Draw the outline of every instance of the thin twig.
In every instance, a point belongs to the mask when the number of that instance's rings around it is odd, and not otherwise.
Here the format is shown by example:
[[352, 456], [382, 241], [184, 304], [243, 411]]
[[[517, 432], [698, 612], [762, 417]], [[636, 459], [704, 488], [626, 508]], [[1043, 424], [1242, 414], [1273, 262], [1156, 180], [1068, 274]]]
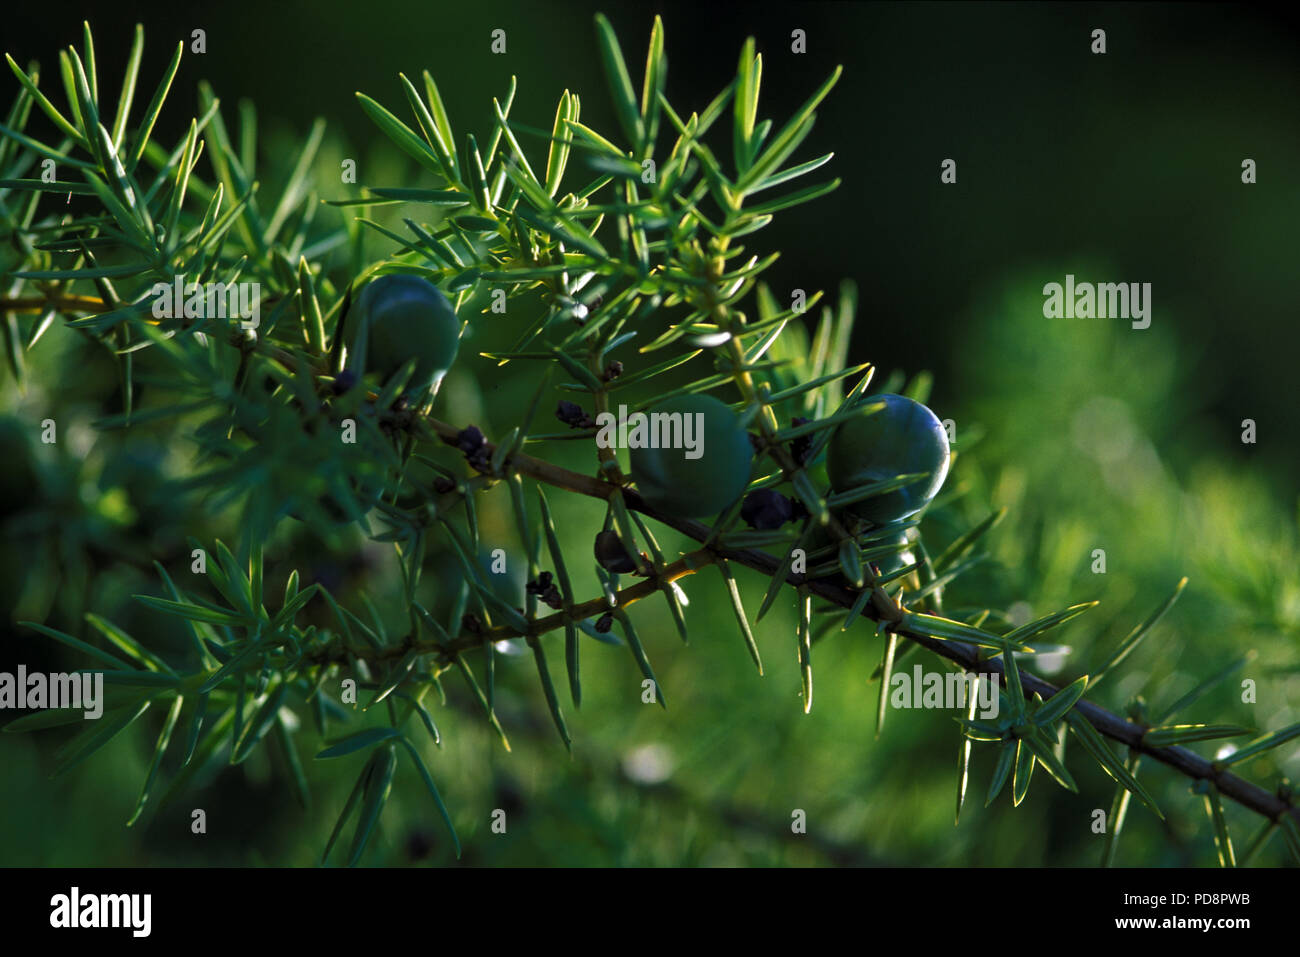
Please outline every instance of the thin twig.
[[[1277, 823], [1288, 812], [1300, 823], [1300, 809], [1281, 797], [1214, 765], [1208, 760], [1181, 746], [1153, 747], [1143, 742], [1145, 728], [1093, 703], [1080, 700], [1075, 707], [1101, 734], [1171, 767], [1190, 778], [1212, 782], [1223, 795]], [[709, 542], [712, 529], [697, 521], [676, 517], [653, 508], [632, 490], [517, 452], [508, 459], [508, 466], [538, 481], [605, 501], [621, 487], [627, 506], [701, 543]], [[712, 543], [665, 568], [661, 578], [652, 578], [620, 591], [615, 600], [620, 608], [659, 592], [662, 581], [672, 581], [720, 559], [739, 563], [771, 577], [779, 572], [782, 563], [772, 556], [758, 550], [726, 548]], [[976, 648], [913, 631], [874, 601], [863, 611], [864, 617], [880, 622], [883, 610], [892, 631], [969, 671], [995, 674], [1006, 685], [1000, 661], [981, 658]], [[787, 584], [805, 586], [816, 596], [844, 608], [852, 608], [858, 596], [838, 575], [806, 583], [795, 573], [787, 573]], [[540, 634], [562, 627], [566, 619], [583, 620], [611, 607], [604, 596], [532, 622], [529, 634]], [[449, 661], [455, 654], [481, 646], [485, 640], [500, 640], [518, 636], [512, 629], [497, 627], [484, 634], [457, 637], [450, 646], [430, 643], [425, 650]], [[1021, 681], [1025, 695], [1050, 698], [1059, 688], [1021, 669]], [[100, 300], [79, 296], [66, 304], [54, 298], [44, 300], [48, 306], [98, 312], [107, 307]], [[427, 415], [422, 421], [441, 439], [454, 441], [462, 430]], [[292, 369], [291, 355], [259, 341], [256, 347]], [[423, 647], [412, 637], [385, 652], [396, 654]], [[357, 649], [349, 652], [375, 661], [374, 651]], [[7, 301], [7, 308], [20, 308], [18, 301]], [[489, 455], [496, 445], [487, 442]], [[38, 304], [23, 302], [29, 308]]]
[[[1300, 823], [1300, 809], [1274, 794], [1221, 768], [1182, 746], [1153, 747], [1143, 742], [1144, 727], [1090, 702], [1081, 700], [1075, 707], [1101, 734], [1171, 767], [1190, 778], [1211, 781], [1223, 795], [1275, 822], [1289, 812]], [[512, 468], [539, 481], [596, 498], [607, 499], [617, 486], [518, 452], [507, 461]], [[978, 649], [956, 642], [936, 639], [900, 623], [891, 623], [889, 629], [969, 671], [996, 674], [1006, 686], [1000, 661], [980, 658]], [[711, 528], [697, 521], [676, 517], [653, 508], [632, 490], [622, 490], [627, 506], [701, 543], [709, 539]], [[776, 558], [758, 550], [727, 548], [713, 543], [704, 549], [716, 559], [739, 563], [771, 577], [778, 573], [782, 563]], [[786, 579], [790, 585], [803, 585], [820, 598], [844, 608], [852, 608], [858, 594], [835, 576], [810, 582], [791, 572]], [[1048, 700], [1059, 688], [1021, 668], [1021, 681], [1025, 695], [1031, 698], [1035, 692]], [[657, 592], [658, 582], [649, 579], [623, 591], [633, 600]], [[425, 420], [440, 437], [454, 439], [460, 429], [430, 417]], [[560, 613], [535, 622], [538, 631], [544, 623], [551, 629], [563, 626], [564, 616]], [[606, 601], [602, 598], [586, 604], [593, 607], [584, 618], [599, 611]], [[866, 617], [879, 622], [877, 610], [869, 607], [863, 612]], [[463, 648], [480, 645], [484, 637], [477, 636]], [[502, 628], [500, 638], [509, 638], [515, 633]], [[697, 566], [700, 562], [698, 551], [691, 556]], [[680, 561], [671, 567], [676, 578]]]

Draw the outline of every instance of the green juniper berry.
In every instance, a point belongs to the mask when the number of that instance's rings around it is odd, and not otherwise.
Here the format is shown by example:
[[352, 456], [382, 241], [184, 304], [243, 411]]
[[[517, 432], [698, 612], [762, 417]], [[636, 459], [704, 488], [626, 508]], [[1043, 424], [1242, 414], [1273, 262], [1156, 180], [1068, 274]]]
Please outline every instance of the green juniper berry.
[[[359, 773], [320, 858], [326, 861], [355, 813], [346, 862], [363, 860], [401, 768], [424, 788], [458, 855], [461, 841], [426, 758], [443, 740], [431, 713], [454, 678], [507, 749], [507, 711], [497, 709], [496, 646], [526, 645], [537, 673], [538, 701], [568, 748], [568, 720], [551, 671], [560, 634], [570, 703], [581, 704], [582, 653], [590, 639], [626, 648], [659, 705], [668, 706], [651, 662], [663, 649], [637, 631], [637, 603], [660, 599], [686, 639], [685, 589], [714, 589], [726, 599], [745, 651], [763, 671], [755, 627], [780, 599], [792, 600], [798, 620], [792, 643], [806, 711], [812, 707], [813, 643], [844, 631], [879, 654], [882, 696], [904, 642], [955, 668], [998, 675], [1005, 703], [996, 721], [961, 720], [957, 810], [965, 801], [974, 745], [995, 755], [989, 801], [1010, 785], [1013, 804], [1023, 803], [1035, 766], [1070, 793], [1079, 789], [1058, 747], [1068, 734], [1070, 765], [1114, 780], [1117, 807], [1131, 796], [1162, 817], [1137, 768], [1147, 758], [1199, 782], [1220, 861], [1234, 861], [1221, 798], [1253, 811], [1300, 857], [1300, 831], [1289, 785], [1265, 790], [1230, 771], [1300, 736], [1300, 724], [1273, 731], [1212, 762], [1180, 745], [1244, 733], [1236, 726], [1169, 723], [1182, 700], [1155, 719], [1142, 709], [1123, 719], [1091, 697], [1176, 600], [1184, 583], [1099, 666], [1058, 688], [1033, 673], [1034, 641], [1096, 605], [1084, 602], [1018, 625], [989, 607], [944, 609], [943, 591], [967, 574], [999, 512], [927, 552], [925, 530], [951, 462], [946, 432], [920, 401], [870, 393], [873, 367], [844, 361], [857, 295], [847, 282], [832, 307], [817, 293], [786, 309], [763, 278], [777, 254], [762, 247], [762, 229], [785, 210], [826, 197], [841, 181], [803, 182], [833, 157], [800, 155], [838, 68], [782, 123], [758, 118], [762, 65], [752, 38], [743, 45], [733, 83], [688, 112], [667, 99], [663, 24], [655, 18], [639, 95], [609, 21], [596, 17], [596, 39], [618, 125], [600, 132], [584, 122], [580, 95], [564, 91], [549, 130], [511, 117], [515, 86], [491, 109], [485, 138], [454, 129], [434, 76], [399, 77], [405, 117], [363, 93], [358, 104], [395, 148], [419, 165], [420, 181], [348, 189], [313, 175], [325, 127], [315, 125], [276, 193], [256, 173], [256, 114], [245, 108], [234, 136], [210, 87], [200, 86], [199, 110], [179, 142], [164, 146], [153, 133], [185, 48], [179, 43], [144, 109], [133, 111], [144, 33], [138, 29], [120, 97], [101, 96], [88, 25], [83, 50], [67, 50], [63, 98], [37, 72], [10, 61], [20, 89], [0, 131], [0, 207], [17, 261], [5, 267], [0, 311], [12, 375], [24, 383], [24, 359], [54, 320], [108, 352], [120, 373], [121, 407], [96, 424], [105, 432], [145, 427], [198, 448], [197, 468], [174, 507], [225, 520], [234, 548], [214, 533], [184, 543], [205, 572], [180, 579], [181, 560], [143, 561], [158, 573], [157, 593], [133, 596], [146, 611], [183, 625], [184, 647], [155, 648], [90, 612], [91, 642], [40, 621], [24, 624], [110, 673], [117, 702], [112, 722], [60, 757], [59, 772], [70, 770], [148, 713], [165, 715], [130, 822], [150, 818], [226, 755], [232, 765], [268, 755], [305, 806], [313, 786], [291, 732], [312, 723], [320, 761], [347, 761]], [[390, 552], [397, 573], [391, 609], [338, 600], [327, 574], [305, 585], [296, 568], [275, 568], [284, 514], [316, 504], [341, 509], [343, 529], [308, 520], [322, 539], [354, 532]], [[154, 316], [152, 290], [180, 279], [260, 288], [260, 326], [219, 315]], [[531, 400], [503, 417], [452, 422], [443, 377], [487, 369], [528, 383]], [[622, 406], [697, 422], [700, 450], [630, 444], [625, 474], [617, 447], [597, 435]], [[590, 563], [556, 519], [561, 495], [605, 512], [591, 524], [600, 587], [585, 595], [577, 569]], [[509, 345], [488, 352], [461, 343], [490, 322], [509, 332]], [[483, 560], [508, 533], [516, 540], [504, 579]], [[735, 569], [766, 589], [756, 614], [746, 607]], [[8, 724], [7, 730], [44, 730], [52, 719], [37, 713]], [[552, 434], [535, 421], [544, 405], [568, 428]], [[813, 375], [790, 377], [793, 351]], [[52, 159], [60, 179], [29, 175]], [[811, 347], [802, 327], [820, 305]], [[583, 451], [581, 471], [556, 449]], [[459, 575], [428, 574], [444, 559]]]

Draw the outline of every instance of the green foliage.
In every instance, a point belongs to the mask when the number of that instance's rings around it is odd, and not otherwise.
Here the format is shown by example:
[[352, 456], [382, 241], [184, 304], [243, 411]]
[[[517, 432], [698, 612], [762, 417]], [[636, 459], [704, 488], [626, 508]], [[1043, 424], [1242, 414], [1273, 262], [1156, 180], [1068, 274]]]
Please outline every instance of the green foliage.
[[[830, 488], [826, 452], [838, 428], [884, 407], [870, 391], [873, 368], [845, 365], [858, 296], [849, 282], [808, 329], [820, 292], [785, 309], [761, 279], [778, 255], [750, 245], [777, 213], [831, 193], [840, 180], [791, 187], [832, 158], [796, 159], [839, 68], [781, 125], [759, 117], [762, 60], [747, 40], [733, 81], [699, 111], [678, 111], [666, 99], [663, 25], [654, 22], [639, 96], [610, 23], [597, 16], [596, 37], [619, 129], [602, 133], [583, 122], [580, 95], [566, 90], [547, 131], [511, 119], [515, 85], [493, 106], [487, 138], [454, 128], [433, 76], [399, 77], [405, 110], [358, 93], [359, 106], [432, 185], [367, 185], [365, 195], [336, 197], [315, 170], [325, 127], [317, 121], [287, 170], [258, 173], [256, 114], [245, 108], [232, 135], [213, 91], [200, 87], [199, 114], [170, 149], [152, 136], [183, 53], [178, 46], [143, 114], [131, 119], [144, 41], [138, 30], [111, 118], [89, 53], [60, 53], [66, 106], [56, 106], [36, 69], [9, 62], [21, 88], [0, 133], [0, 216], [18, 261], [4, 263], [2, 309], [11, 373], [29, 388], [24, 358], [55, 320], [114, 357], [121, 401], [97, 423], [105, 433], [195, 444], [195, 472], [166, 491], [164, 505], [227, 533], [171, 545], [173, 571], [202, 560], [204, 573], [185, 587], [150, 553], [129, 556], [158, 572], [158, 594], [135, 594], [139, 607], [174, 621], [184, 641], [158, 649], [92, 610], [82, 638], [39, 621], [25, 624], [104, 667], [112, 708], [61, 750], [59, 771], [78, 767], [153, 708], [165, 714], [129, 824], [146, 821], [211, 767], [255, 761], [269, 751], [305, 807], [314, 784], [293, 737], [308, 716], [327, 745], [315, 757], [359, 768], [320, 860], [325, 861], [355, 813], [347, 864], [360, 863], [393, 797], [400, 755], [410, 760], [460, 856], [454, 817], [435, 782], [456, 774], [440, 753], [444, 738], [432, 713], [455, 675], [507, 751], [507, 720], [498, 707], [498, 657], [527, 646], [548, 718], [567, 750], [575, 743], [564, 709], [583, 704], [582, 662], [591, 642], [627, 646], [650, 701], [668, 703], [630, 606], [661, 595], [675, 631], [689, 639], [685, 585], [714, 564], [749, 658], [764, 673], [754, 625], [794, 589], [793, 649], [805, 712], [813, 706], [814, 644], [839, 631], [879, 646], [877, 731], [892, 673], [912, 649], [925, 647], [946, 665], [1001, 676], [999, 719], [961, 719], [957, 813], [962, 811], [975, 753], [994, 760], [986, 804], [1010, 787], [1013, 806], [1026, 801], [1036, 766], [1069, 793], [1081, 790], [1063, 755], [1070, 740], [1118, 785], [1103, 859], [1111, 860], [1130, 794], [1164, 817], [1137, 770], [1146, 754], [1198, 780], [1220, 863], [1236, 863], [1221, 795], [1268, 817], [1295, 847], [1295, 808], [1233, 776], [1227, 767], [1270, 754], [1300, 733], [1300, 725], [1269, 732], [1214, 763], [1189, 761], [1177, 746], [1247, 733], [1235, 724], [1169, 723], [1211, 686], [1192, 690], [1157, 718], [1123, 721], [1087, 699], [1139, 647], [1187, 581], [1093, 671], [1056, 688], [1022, 668], [1052, 648], [1040, 640], [1096, 604], [1079, 602], [1028, 621], [985, 606], [945, 608], [945, 595], [967, 582], [1003, 509], [949, 531], [945, 547], [928, 548], [921, 522], [962, 494], [958, 488], [917, 514], [871, 525], [868, 509], [938, 470], [907, 463]], [[348, 322], [366, 322], [349, 295], [376, 276], [419, 276], [445, 291], [465, 328], [459, 357], [476, 335], [503, 343], [478, 353], [529, 388], [527, 405], [496, 413], [510, 427], [490, 442], [471, 421], [435, 417], [436, 404], [465, 409], [408, 361], [394, 368], [401, 344], [389, 341], [379, 393], [342, 380]], [[756, 454], [743, 467], [749, 492], [778, 492], [800, 507], [778, 528], [747, 527], [732, 491], [696, 511], [678, 494], [652, 492], [633, 459], [630, 478], [615, 449], [594, 443], [595, 417], [624, 405], [638, 411], [708, 395], [749, 431]], [[327, 542], [359, 532], [386, 549], [399, 581], [380, 596], [356, 588], [356, 602], [276, 561], [292, 514]], [[175, 283], [257, 283], [263, 316], [255, 329], [221, 313], [157, 315], [156, 298]], [[556, 492], [597, 500], [604, 512], [577, 551], [551, 511]], [[598, 593], [584, 598], [592, 540], [605, 530], [629, 560], [595, 567]], [[494, 550], [513, 536], [507, 564], [527, 571], [523, 596], [502, 589]], [[751, 620], [734, 567], [754, 569], [766, 592]], [[557, 688], [548, 636], [563, 631], [568, 703]], [[929, 378], [884, 384], [925, 402]], [[45, 715], [18, 720], [7, 731], [52, 727]], [[564, 431], [541, 424], [558, 395]], [[41, 159], [73, 178], [42, 178]], [[26, 132], [39, 112], [51, 132]], [[96, 523], [68, 520], [94, 539]]]

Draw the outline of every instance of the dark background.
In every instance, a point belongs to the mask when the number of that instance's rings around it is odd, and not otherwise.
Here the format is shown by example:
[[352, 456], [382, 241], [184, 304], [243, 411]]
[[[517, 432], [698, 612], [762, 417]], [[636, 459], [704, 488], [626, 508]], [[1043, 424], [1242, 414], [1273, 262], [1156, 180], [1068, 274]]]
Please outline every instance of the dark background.
[[[640, 82], [644, 37], [655, 12], [664, 16], [670, 60], [667, 94], [679, 109], [700, 109], [733, 76], [741, 39], [752, 33], [764, 58], [764, 116], [787, 116], [838, 63], [846, 69], [800, 156], [836, 151], [828, 170], [845, 182], [832, 198], [789, 211], [764, 233], [766, 244], [785, 253], [768, 275], [773, 288], [833, 289], [844, 276], [858, 281], [864, 303], [854, 350], [883, 368], [915, 368], [918, 353], [936, 373], [936, 399], [950, 399], [954, 351], [930, 347], [954, 336], [971, 304], [994, 278], [1016, 269], [1041, 273], [1044, 281], [1151, 281], [1155, 311], [1152, 329], [1130, 335], [1176, 337], [1199, 392], [1199, 413], [1220, 423], [1223, 455], [1241, 455], [1239, 419], [1253, 416], [1276, 439], [1259, 451], [1294, 480], [1300, 435], [1293, 390], [1300, 275], [1295, 253], [1300, 205], [1298, 14], [1286, 5], [1083, 4], [431, 3], [375, 1], [363, 3], [232, 3], [187, 10], [184, 5], [116, 3], [13, 4], [4, 16], [4, 46], [20, 63], [80, 39], [80, 21], [90, 17], [98, 36], [101, 75], [119, 73], [134, 22], [146, 25], [145, 78], [162, 69], [167, 46], [199, 26], [207, 31], [208, 53], [183, 58], [176, 92], [206, 77], [226, 103], [254, 99], [264, 123], [282, 122], [302, 135], [317, 114], [361, 150], [378, 135], [352, 97], [360, 89], [384, 102], [401, 101], [396, 72], [436, 74], [454, 123], [473, 117], [486, 130], [485, 97], [504, 95], [511, 73], [521, 80], [514, 114], [546, 126], [562, 89], [584, 90], [584, 112], [598, 128], [613, 124], [593, 39], [592, 12], [604, 9], [620, 34], [635, 84]], [[939, 163], [950, 156], [959, 163], [956, 186], [939, 185]], [[1258, 162], [1258, 184], [1242, 186], [1239, 163], [1247, 156]], [[186, 113], [164, 112], [165, 134], [179, 136]], [[794, 27], [808, 31], [807, 55], [789, 52]], [[1091, 54], [1091, 30], [1107, 30], [1107, 54]], [[490, 53], [490, 32], [507, 30], [507, 54]]]

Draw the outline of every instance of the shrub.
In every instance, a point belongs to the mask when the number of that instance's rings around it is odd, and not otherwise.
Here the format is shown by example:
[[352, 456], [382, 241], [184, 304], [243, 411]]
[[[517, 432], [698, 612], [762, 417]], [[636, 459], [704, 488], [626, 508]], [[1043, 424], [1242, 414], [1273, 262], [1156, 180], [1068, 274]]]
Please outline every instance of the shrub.
[[[362, 93], [359, 105], [434, 186], [372, 186], [319, 212], [312, 172], [324, 128], [317, 123], [273, 202], [254, 176], [256, 129], [248, 111], [233, 137], [210, 88], [200, 88], [199, 115], [170, 149], [152, 135], [184, 49], [179, 45], [143, 111], [133, 110], [143, 37], [138, 31], [118, 106], [94, 73], [91, 36], [67, 54], [62, 108], [34, 69], [10, 64], [22, 87], [0, 133], [1, 204], [16, 256], [4, 266], [4, 334], [14, 377], [54, 319], [112, 354], [121, 382], [101, 431], [196, 445], [195, 474], [167, 488], [166, 509], [235, 538], [169, 543], [156, 594], [136, 595], [139, 605], [182, 626], [185, 646], [154, 647], [92, 611], [79, 635], [40, 621], [26, 625], [83, 655], [111, 687], [111, 711], [67, 747], [59, 770], [75, 767], [150, 711], [166, 712], [132, 822], [173, 798], [216, 762], [244, 763], [274, 738], [284, 779], [305, 802], [311, 786], [292, 733], [306, 714], [330, 741], [315, 757], [359, 762], [360, 772], [324, 854], [356, 812], [347, 861], [361, 860], [402, 763], [420, 779], [460, 849], [420, 735], [442, 742], [427, 696], [453, 674], [464, 682], [504, 744], [493, 679], [499, 650], [526, 645], [551, 722], [567, 746], [571, 740], [547, 638], [562, 633], [569, 699], [581, 703], [581, 649], [589, 639], [626, 646], [655, 701], [667, 703], [629, 609], [660, 597], [685, 639], [684, 587], [714, 588], [735, 611], [738, 634], [761, 672], [754, 624], [793, 590], [804, 710], [813, 706], [813, 641], [839, 630], [878, 646], [879, 721], [901, 642], [931, 651], [950, 667], [998, 676], [1001, 718], [962, 720], [957, 807], [962, 808], [975, 743], [996, 754], [988, 801], [1008, 787], [1019, 805], [1037, 765], [1062, 788], [1078, 789], [1059, 752], [1068, 731], [1079, 752], [1119, 784], [1109, 856], [1130, 794], [1161, 814], [1138, 776], [1139, 759], [1152, 758], [1193, 779], [1203, 796], [1221, 862], [1234, 860], [1220, 800], [1224, 796], [1262, 815], [1295, 851], [1300, 845], [1289, 790], [1270, 793], [1227, 770], [1295, 738], [1300, 725], [1273, 732], [1212, 763], [1179, 745], [1242, 734], [1235, 726], [1172, 723], [1176, 713], [1230, 669], [1164, 713], [1121, 718], [1085, 698], [1144, 638], [1181, 592], [1183, 584], [1096, 669], [1058, 688], [1028, 672], [1037, 639], [1093, 605], [1077, 604], [1018, 626], [991, 609], [945, 613], [942, 591], [967, 572], [997, 513], [933, 550], [920, 532], [932, 492], [910, 499], [915, 482], [941, 483], [947, 455], [922, 460], [835, 466], [835, 441], [863, 423], [874, 370], [845, 364], [856, 294], [850, 283], [822, 311], [798, 378], [790, 374], [792, 343], [821, 294], [785, 309], [760, 279], [777, 255], [749, 250], [774, 215], [833, 192], [840, 180], [801, 184], [832, 157], [796, 158], [838, 69], [782, 124], [758, 119], [760, 68], [752, 39], [742, 49], [735, 81], [697, 112], [678, 112], [664, 96], [664, 31], [656, 20], [639, 96], [607, 20], [597, 17], [597, 39], [619, 128], [600, 132], [583, 123], [580, 96], [564, 92], [551, 130], [523, 149], [532, 128], [510, 119], [513, 84], [486, 143], [454, 131], [433, 76], [400, 81], [410, 121]], [[308, 523], [324, 539], [338, 517], [394, 550], [401, 598], [380, 613], [362, 588], [350, 609], [324, 577], [274, 566], [285, 516], [313, 507]], [[624, 474], [615, 448], [591, 440], [617, 406], [702, 411], [711, 418], [703, 469], [717, 484], [660, 476], [641, 452]], [[514, 425], [492, 439], [471, 421], [443, 421], [439, 388], [453, 357], [530, 384], [530, 401], [502, 412]], [[598, 594], [579, 594], [572, 571], [588, 554], [565, 549], [545, 492], [600, 501]], [[164, 301], [176, 285], [257, 283], [261, 318]], [[417, 314], [396, 316], [377, 343], [384, 286], [423, 288], [438, 329], [422, 345]], [[477, 355], [451, 338], [456, 318], [509, 331], [510, 345]], [[483, 540], [504, 492], [519, 544], [513, 556]], [[752, 618], [735, 580], [738, 565], [766, 581], [764, 600]], [[496, 562], [528, 569], [522, 599], [494, 579]], [[51, 711], [20, 718], [8, 730], [45, 729], [78, 717]], [[121, 528], [114, 515], [76, 516], [67, 529]], [[153, 557], [115, 541], [108, 558], [149, 566]], [[661, 546], [651, 528], [693, 543], [684, 555]], [[391, 254], [369, 261], [365, 235], [393, 242]], [[364, 346], [373, 361], [349, 367], [347, 342]], [[578, 442], [594, 469], [566, 467]], [[401, 222], [370, 219], [394, 206]], [[543, 427], [552, 407], [564, 428]]]

